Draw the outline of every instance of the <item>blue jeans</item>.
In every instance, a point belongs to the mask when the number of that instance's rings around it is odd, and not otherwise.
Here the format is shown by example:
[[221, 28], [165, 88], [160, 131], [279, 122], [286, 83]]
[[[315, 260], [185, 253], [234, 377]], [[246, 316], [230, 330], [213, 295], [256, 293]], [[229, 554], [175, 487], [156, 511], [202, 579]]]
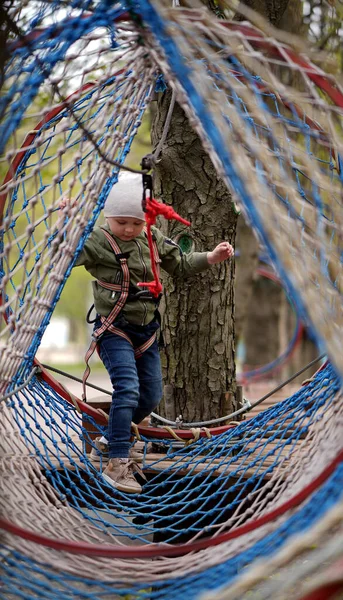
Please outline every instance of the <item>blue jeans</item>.
[[[132, 341], [133, 346], [125, 339], [112, 333], [105, 333], [101, 338], [98, 345], [100, 357], [109, 374], [113, 388], [112, 401], [109, 417], [108, 429], [106, 435], [109, 445], [109, 458], [125, 458], [129, 455], [131, 431], [131, 421], [138, 424], [156, 408], [162, 397], [162, 375], [158, 344], [156, 340], [151, 347], [146, 350], [140, 358], [136, 359], [133, 350], [143, 344], [160, 327], [156, 321], [144, 326], [137, 326], [130, 324], [122, 317], [114, 323], [117, 327], [126, 333]], [[99, 325], [98, 319], [95, 323], [95, 330]]]

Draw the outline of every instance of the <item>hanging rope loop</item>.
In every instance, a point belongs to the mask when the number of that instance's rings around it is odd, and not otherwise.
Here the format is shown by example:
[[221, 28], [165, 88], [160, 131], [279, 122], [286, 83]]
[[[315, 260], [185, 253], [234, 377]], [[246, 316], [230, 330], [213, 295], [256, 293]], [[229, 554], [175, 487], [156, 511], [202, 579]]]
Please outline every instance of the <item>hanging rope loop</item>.
[[[160, 298], [163, 288], [159, 278], [159, 274], [155, 259], [153, 239], [151, 228], [156, 222], [156, 218], [160, 215], [169, 220], [174, 219], [188, 226], [192, 223], [184, 219], [171, 207], [159, 202], [153, 198], [153, 191], [152, 176], [145, 172], [142, 175], [143, 190], [142, 201], [142, 208], [146, 215], [146, 233], [149, 247], [151, 264], [154, 277], [153, 281], [149, 282], [141, 282], [136, 285], [147, 288], [154, 298]], [[142, 169], [152, 168], [150, 158], [154, 155], [146, 155], [141, 162]]]

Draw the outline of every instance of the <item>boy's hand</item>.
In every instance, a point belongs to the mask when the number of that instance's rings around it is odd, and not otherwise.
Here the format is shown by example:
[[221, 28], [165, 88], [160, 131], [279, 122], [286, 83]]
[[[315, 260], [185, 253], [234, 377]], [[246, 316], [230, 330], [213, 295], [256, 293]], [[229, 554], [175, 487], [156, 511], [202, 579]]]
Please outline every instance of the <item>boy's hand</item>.
[[73, 208], [76, 204], [76, 200], [69, 199], [67, 196], [63, 196], [59, 203], [59, 209], [62, 210], [66, 208]]
[[70, 203], [68, 198], [65, 195], [61, 200], [59, 204], [59, 209], [62, 210], [68, 206], [69, 206]]
[[234, 254], [234, 250], [230, 243], [226, 242], [222, 242], [216, 246], [216, 247], [213, 251], [208, 253], [207, 256], [208, 263], [212, 265], [222, 262], [227, 259], [232, 257]]

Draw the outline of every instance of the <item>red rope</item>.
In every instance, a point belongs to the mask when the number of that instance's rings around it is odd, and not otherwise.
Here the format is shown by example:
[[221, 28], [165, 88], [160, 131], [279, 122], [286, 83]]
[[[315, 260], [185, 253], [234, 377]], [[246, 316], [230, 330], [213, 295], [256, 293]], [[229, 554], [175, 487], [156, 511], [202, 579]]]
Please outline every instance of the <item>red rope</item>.
[[84, 554], [88, 556], [100, 556], [110, 558], [141, 558], [165, 556], [179, 556], [221, 544], [240, 537], [255, 530], [285, 514], [300, 505], [330, 477], [343, 460], [343, 451], [341, 451], [323, 471], [309, 484], [295, 495], [273, 510], [260, 517], [240, 526], [236, 529], [219, 534], [215, 537], [202, 539], [189, 543], [171, 545], [154, 543], [143, 546], [115, 546], [107, 544], [94, 544], [87, 542], [77, 542], [65, 539], [53, 539], [23, 528], [0, 517], [0, 530], [4, 530], [15, 535], [43, 546], [76, 554]]
[[145, 208], [147, 228], [147, 236], [154, 279], [150, 282], [141, 282], [137, 284], [140, 287], [144, 287], [148, 288], [152, 295], [157, 298], [161, 293], [163, 288], [159, 276], [154, 256], [153, 238], [152, 237], [151, 227], [155, 225], [157, 216], [160, 215], [169, 220], [174, 219], [188, 226], [192, 223], [184, 219], [170, 206], [161, 203], [152, 198], [147, 198], [146, 201]]
[[325, 584], [324, 582], [315, 589], [312, 590], [305, 595], [301, 597], [301, 600], [330, 600], [328, 599], [337, 600], [343, 597], [343, 578], [342, 573], [343, 565], [343, 561], [341, 561], [335, 565], [337, 571], [336, 575], [337, 579], [333, 581], [327, 581]]

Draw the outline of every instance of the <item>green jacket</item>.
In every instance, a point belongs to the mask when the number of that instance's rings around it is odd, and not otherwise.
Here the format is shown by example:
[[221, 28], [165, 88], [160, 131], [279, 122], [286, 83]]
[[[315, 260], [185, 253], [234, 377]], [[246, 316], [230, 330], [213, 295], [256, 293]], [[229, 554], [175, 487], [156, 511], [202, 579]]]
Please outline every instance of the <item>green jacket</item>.
[[[83, 265], [94, 278], [110, 283], [119, 283], [123, 280], [121, 268], [115, 257], [114, 253], [101, 228], [97, 227], [88, 238], [77, 260], [76, 266]], [[161, 268], [173, 277], [186, 277], [202, 271], [209, 267], [207, 260], [207, 252], [195, 252], [188, 254], [183, 254], [179, 246], [164, 236], [157, 228], [153, 227], [152, 232], [158, 248]], [[113, 237], [123, 253], [129, 253], [128, 264], [130, 275], [130, 286], [134, 287], [136, 292], [147, 288], [138, 288], [137, 283], [144, 281], [152, 281], [153, 277], [148, 244], [146, 235], [143, 231], [138, 237], [129, 241], [123, 241], [114, 236]], [[139, 301], [128, 301], [122, 310], [122, 314], [128, 322], [137, 325], [145, 325], [153, 321], [156, 305], [151, 301]], [[99, 285], [96, 280], [92, 282], [95, 309], [98, 314], [106, 316], [110, 313], [118, 299], [120, 294], [104, 288]], [[107, 223], [103, 228], [111, 234]]]

